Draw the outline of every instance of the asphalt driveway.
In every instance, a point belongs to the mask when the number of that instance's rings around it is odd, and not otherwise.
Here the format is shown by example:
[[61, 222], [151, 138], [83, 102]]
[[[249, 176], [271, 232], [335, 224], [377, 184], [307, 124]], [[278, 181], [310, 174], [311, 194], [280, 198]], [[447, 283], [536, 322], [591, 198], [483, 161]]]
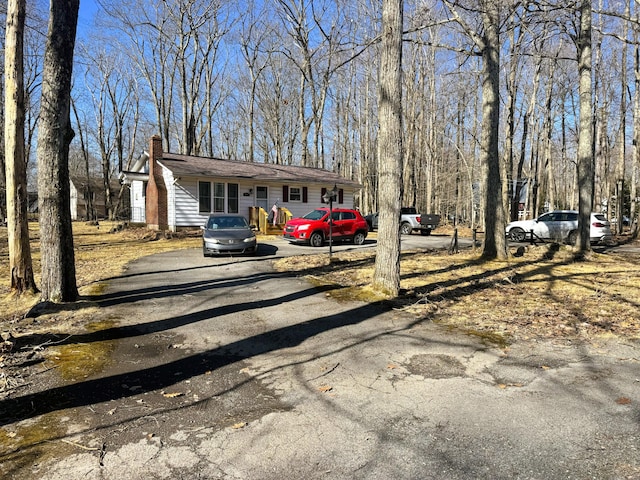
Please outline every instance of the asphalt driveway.
[[[594, 346], [563, 341], [520, 344], [501, 349], [379, 305], [335, 301], [301, 277], [272, 271], [271, 260], [293, 248], [281, 240], [265, 241], [257, 257], [204, 259], [199, 249], [155, 255], [133, 263], [124, 276], [111, 280], [105, 292], [94, 299], [101, 307], [90, 314], [111, 326], [66, 338], [68, 345], [109, 345], [111, 359], [101, 372], [82, 378], [60, 381], [49, 388], [0, 403], [3, 434], [14, 438], [31, 427], [57, 430], [36, 448], [26, 448], [2, 458], [0, 477], [28, 479], [337, 479], [514, 479], [640, 478], [640, 389], [638, 344], [605, 340]], [[18, 412], [21, 421], [12, 421], [9, 412]]]

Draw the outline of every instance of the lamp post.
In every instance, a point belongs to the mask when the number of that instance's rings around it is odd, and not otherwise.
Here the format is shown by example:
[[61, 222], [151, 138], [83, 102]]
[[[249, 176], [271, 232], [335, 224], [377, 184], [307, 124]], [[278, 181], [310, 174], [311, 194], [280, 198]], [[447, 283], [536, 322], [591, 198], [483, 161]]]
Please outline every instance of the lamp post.
[[330, 248], [329, 253], [329, 259], [331, 264], [332, 256], [332, 247], [333, 243], [332, 232], [332, 226], [333, 222], [332, 213], [332, 205], [334, 200], [337, 196], [338, 193], [337, 184], [335, 184], [332, 190], [325, 193], [322, 197], [323, 202], [329, 204], [329, 244]]

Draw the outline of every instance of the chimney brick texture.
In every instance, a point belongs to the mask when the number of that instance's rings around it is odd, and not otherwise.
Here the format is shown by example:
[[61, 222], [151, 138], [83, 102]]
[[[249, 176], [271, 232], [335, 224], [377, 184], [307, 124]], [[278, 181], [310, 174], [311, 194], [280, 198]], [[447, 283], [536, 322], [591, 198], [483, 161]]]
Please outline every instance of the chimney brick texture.
[[149, 179], [146, 192], [146, 216], [147, 228], [154, 230], [168, 230], [168, 222], [167, 189], [162, 174], [162, 170], [157, 162], [162, 159], [163, 154], [162, 145], [162, 140], [160, 136], [155, 135], [150, 139], [149, 172]]

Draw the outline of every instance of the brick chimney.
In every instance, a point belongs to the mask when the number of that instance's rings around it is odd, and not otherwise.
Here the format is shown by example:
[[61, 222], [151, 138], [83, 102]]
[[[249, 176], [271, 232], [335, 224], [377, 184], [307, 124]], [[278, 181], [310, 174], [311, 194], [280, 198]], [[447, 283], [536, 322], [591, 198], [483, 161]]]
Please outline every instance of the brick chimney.
[[162, 145], [162, 140], [160, 136], [156, 135], [150, 139], [149, 160], [149, 178], [146, 191], [146, 216], [147, 228], [154, 230], [168, 230], [167, 197], [167, 191], [162, 172], [162, 168], [158, 165], [157, 161], [162, 159], [163, 154]]

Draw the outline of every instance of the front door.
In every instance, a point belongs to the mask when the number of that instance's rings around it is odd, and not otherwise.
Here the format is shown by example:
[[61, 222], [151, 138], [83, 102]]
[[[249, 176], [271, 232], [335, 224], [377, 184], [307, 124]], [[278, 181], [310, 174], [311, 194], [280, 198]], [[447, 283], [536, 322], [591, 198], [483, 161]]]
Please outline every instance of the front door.
[[344, 222], [341, 218], [341, 212], [332, 211], [332, 217], [331, 234], [332, 238], [338, 238], [344, 235], [343, 229], [344, 231]]
[[268, 187], [264, 186], [256, 186], [256, 206], [262, 208], [268, 213], [270, 210], [270, 206], [268, 203]]

